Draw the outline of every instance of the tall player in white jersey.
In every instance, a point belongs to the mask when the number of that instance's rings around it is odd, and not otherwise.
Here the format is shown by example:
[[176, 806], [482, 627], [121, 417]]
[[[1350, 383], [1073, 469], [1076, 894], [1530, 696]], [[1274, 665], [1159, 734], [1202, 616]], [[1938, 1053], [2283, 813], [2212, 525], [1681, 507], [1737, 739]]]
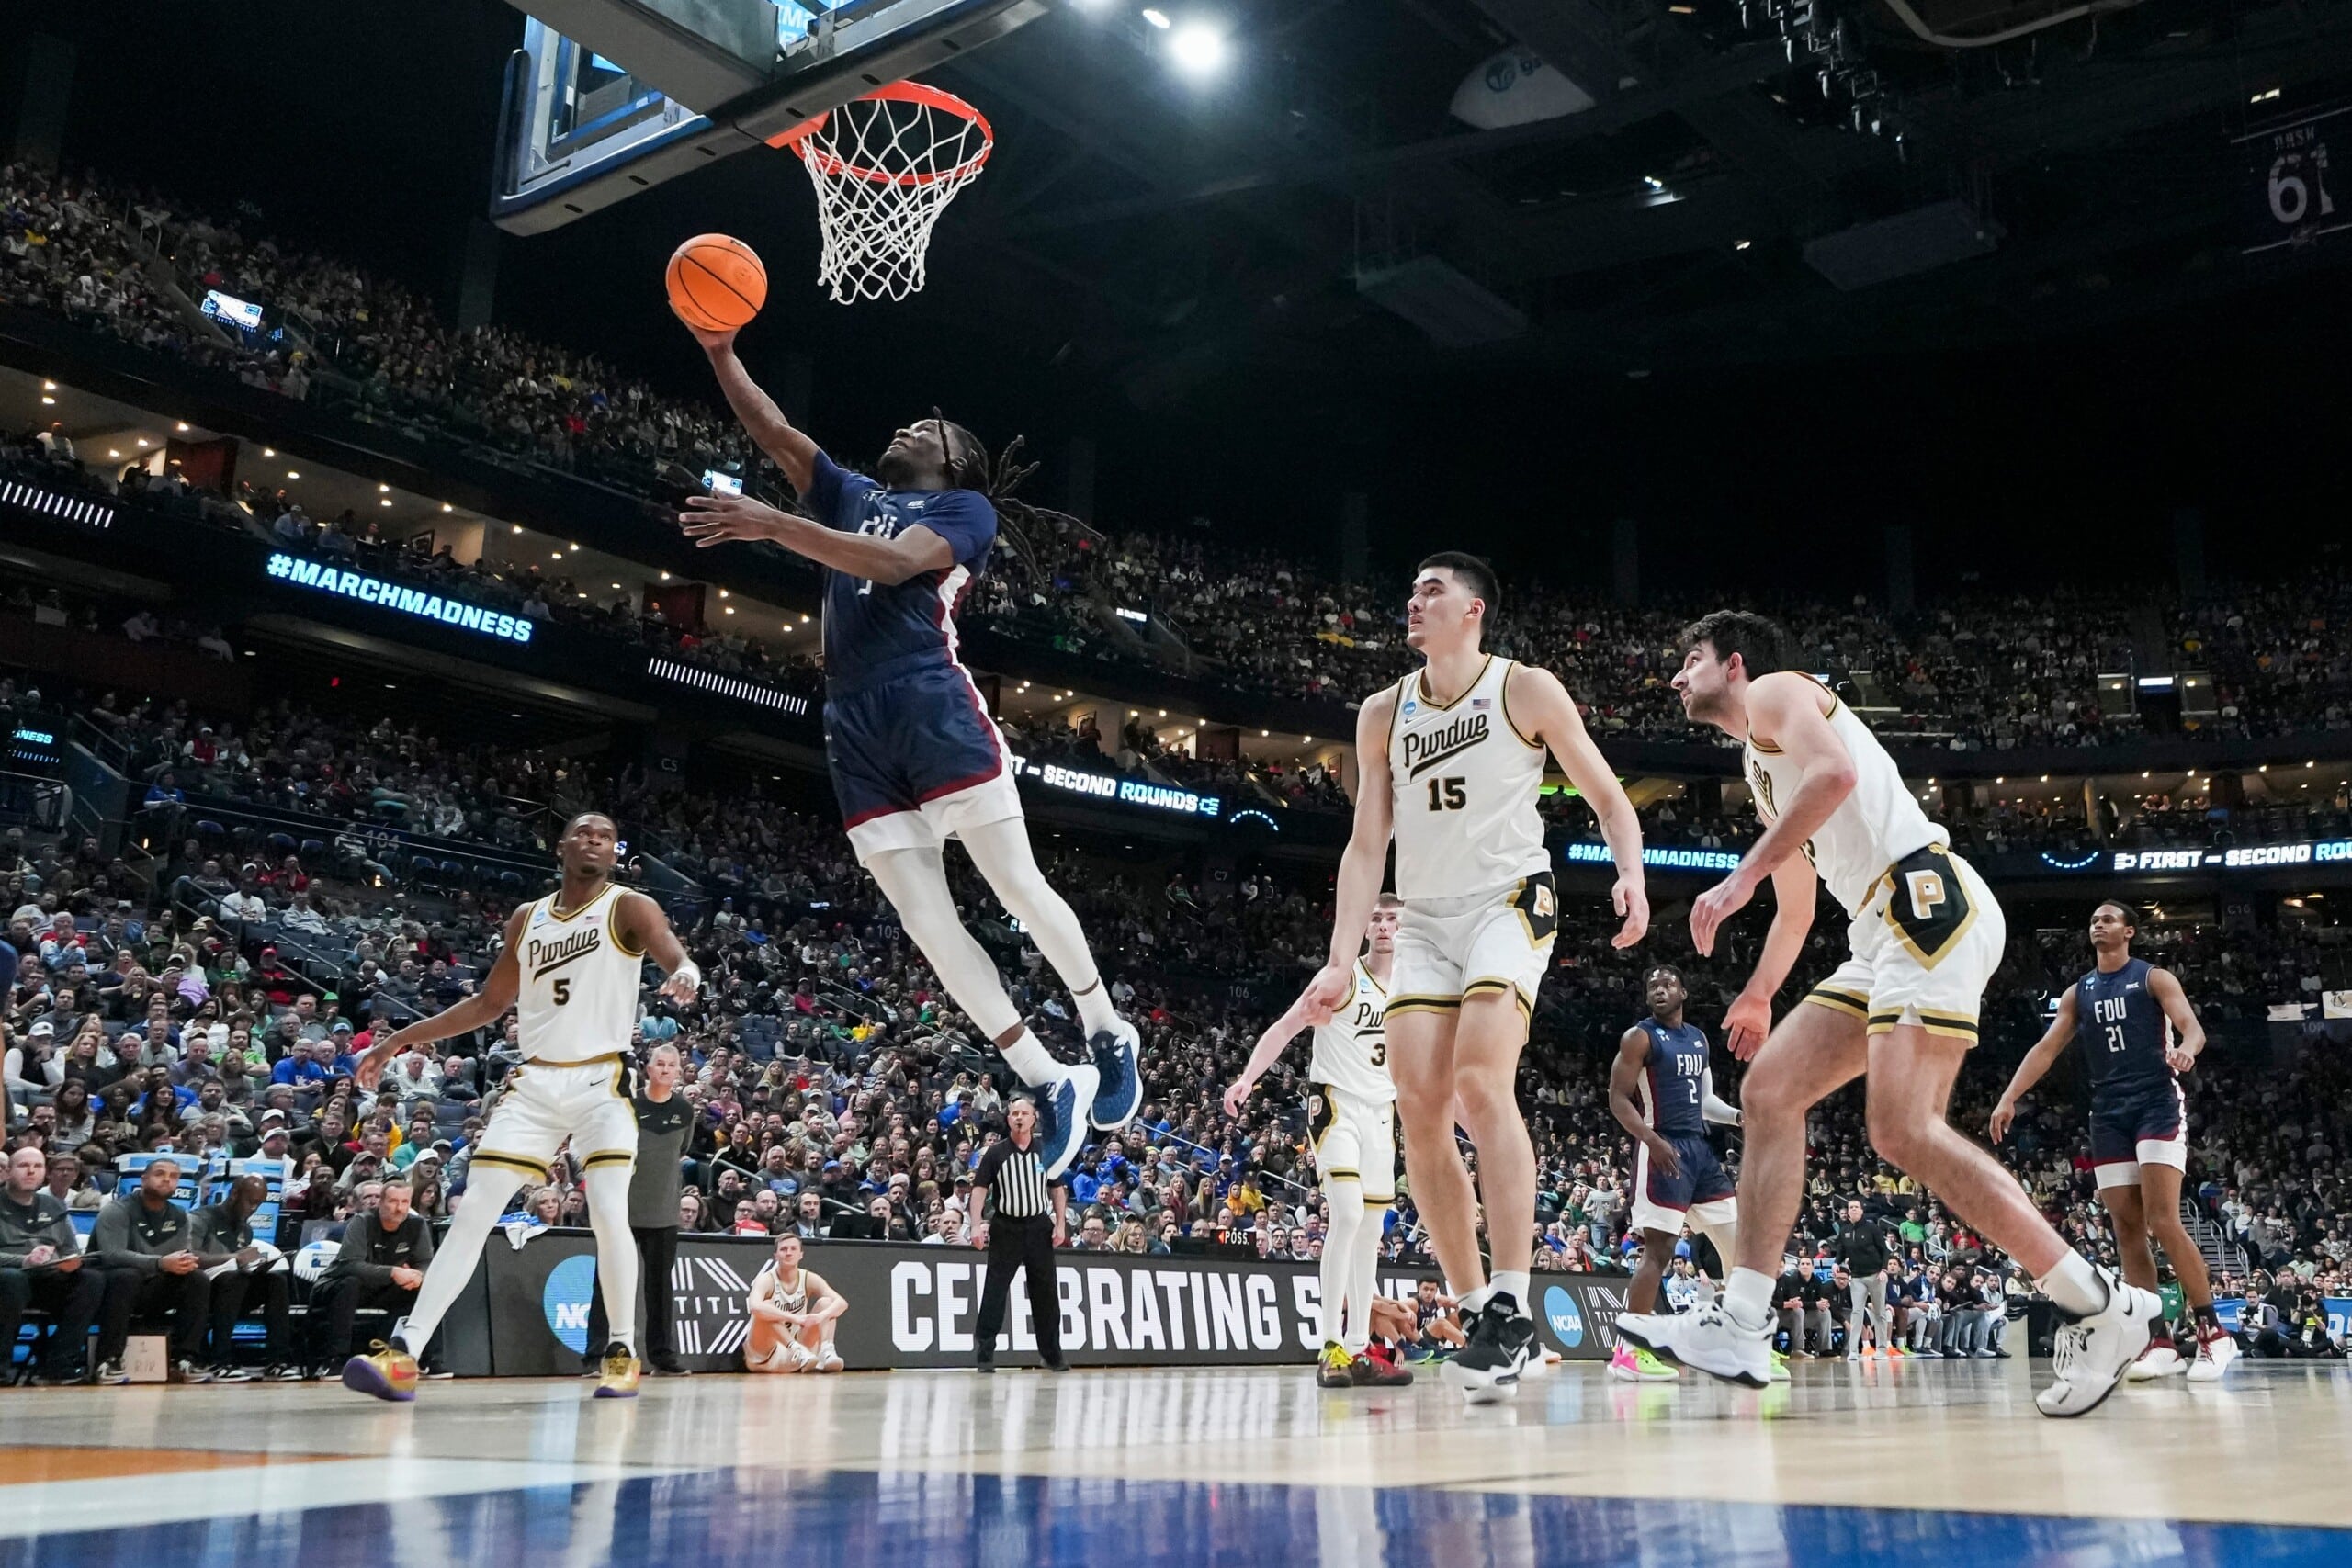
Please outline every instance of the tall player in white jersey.
[[[1769, 1381], [1773, 1285], [1803, 1193], [1807, 1111], [1826, 1094], [1867, 1073], [1867, 1125], [1876, 1152], [1933, 1190], [1961, 1218], [2026, 1268], [2063, 1314], [2052, 1383], [2036, 1397], [2045, 1415], [2076, 1416], [2098, 1405], [2147, 1343], [2162, 1303], [2077, 1256], [2038, 1211], [2014, 1176], [1946, 1122], [1951, 1085], [1975, 1039], [1982, 992], [2001, 959], [2006, 928], [2000, 909], [1973, 868], [1950, 852], [1872, 732], [1819, 681], [1782, 668], [1782, 634], [1763, 616], [1725, 609], [1686, 628], [1686, 660], [1673, 682], [1689, 715], [1744, 742], [1746, 774], [1765, 829], [1734, 873], [1694, 902], [1690, 925], [1699, 953], [1712, 953], [1719, 928], [1770, 878], [1777, 905], [1757, 969], [1726, 1015], [1726, 1044], [1751, 1066], [1742, 1083], [1744, 1142], [1736, 1266], [1718, 1303], [1685, 1316], [1621, 1314], [1620, 1336], [1714, 1374], [1761, 1388]], [[1803, 948], [1813, 917], [1816, 874], [1849, 914], [1849, 957], [1773, 1029], [1770, 1003]]]
[[[1354, 994], [1329, 1021], [1312, 1024], [1313, 1043], [1307, 1076], [1309, 1112], [1318, 1179], [1327, 1211], [1327, 1234], [1319, 1269], [1325, 1346], [1318, 1366], [1317, 1380], [1325, 1387], [1394, 1386], [1411, 1382], [1411, 1371], [1376, 1360], [1367, 1354], [1379, 1248], [1396, 1190], [1395, 1089], [1388, 1067], [1384, 1021], [1402, 904], [1394, 895], [1383, 894], [1365, 931], [1365, 951], [1354, 966]], [[1224, 1093], [1224, 1108], [1236, 1119], [1259, 1079], [1295, 1036], [1311, 1024], [1309, 998], [1304, 994], [1263, 1033], [1240, 1074]]]
[[516, 909], [504, 925], [503, 948], [478, 994], [376, 1043], [356, 1066], [359, 1087], [372, 1090], [387, 1065], [406, 1050], [495, 1024], [515, 1008], [525, 1061], [512, 1071], [470, 1161], [464, 1200], [426, 1270], [413, 1309], [375, 1354], [351, 1358], [343, 1373], [346, 1386], [389, 1400], [413, 1400], [418, 1375], [414, 1354], [424, 1348], [469, 1279], [489, 1235], [523, 1186], [545, 1181], [550, 1162], [568, 1139], [583, 1170], [602, 1297], [610, 1328], [596, 1397], [634, 1397], [640, 1371], [633, 1331], [639, 1263], [627, 1203], [637, 1148], [637, 1124], [622, 1055], [635, 1026], [643, 962], [649, 956], [666, 974], [661, 995], [691, 1003], [701, 978], [655, 901], [613, 883], [618, 833], [612, 818], [592, 811], [571, 819], [559, 843], [560, 890]]
[[[1475, 1402], [1513, 1393], [1534, 1340], [1529, 1301], [1536, 1181], [1534, 1154], [1516, 1097], [1516, 1070], [1557, 924], [1556, 894], [1537, 805], [1547, 747], [1596, 814], [1618, 871], [1611, 901], [1624, 923], [1613, 941], [1621, 949], [1640, 940], [1648, 919], [1637, 818], [1615, 774], [1588, 735], [1575, 703], [1555, 675], [1480, 650], [1499, 592], [1492, 569], [1475, 557], [1447, 551], [1422, 562], [1408, 602], [1407, 642], [1423, 657], [1423, 668], [1363, 703], [1356, 739], [1359, 777], [1353, 829], [1338, 876], [1329, 961], [1306, 995], [1311, 1022], [1329, 1019], [1352, 995], [1355, 951], [1379, 890], [1392, 835], [1396, 849], [1396, 888], [1404, 904], [1385, 1029], [1413, 1198], [1450, 1289], [1464, 1311], [1469, 1341], [1443, 1374]], [[1476, 1193], [1453, 1138], [1457, 1111], [1477, 1153], [1479, 1190]], [[1477, 1209], [1483, 1196], [1494, 1271], [1488, 1281], [1478, 1247]]]

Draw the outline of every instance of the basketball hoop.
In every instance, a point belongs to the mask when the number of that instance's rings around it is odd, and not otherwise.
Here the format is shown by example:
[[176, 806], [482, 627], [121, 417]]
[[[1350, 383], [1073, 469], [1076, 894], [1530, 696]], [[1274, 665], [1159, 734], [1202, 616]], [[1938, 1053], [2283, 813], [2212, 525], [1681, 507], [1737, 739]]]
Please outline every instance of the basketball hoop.
[[992, 130], [978, 110], [950, 93], [909, 80], [892, 84], [773, 138], [774, 144], [792, 149], [807, 167], [816, 194], [821, 238], [819, 280], [835, 302], [851, 303], [865, 299], [902, 299], [924, 286], [926, 253], [933, 229], [953, 197], [979, 174], [993, 148]]

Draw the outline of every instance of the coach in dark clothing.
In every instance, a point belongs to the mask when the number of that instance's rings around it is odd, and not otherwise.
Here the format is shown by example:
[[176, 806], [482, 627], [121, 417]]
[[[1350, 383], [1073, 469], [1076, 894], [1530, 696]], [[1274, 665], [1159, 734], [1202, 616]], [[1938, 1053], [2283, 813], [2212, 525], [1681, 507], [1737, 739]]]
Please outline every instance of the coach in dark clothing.
[[233, 1337], [236, 1321], [244, 1311], [256, 1306], [262, 1311], [266, 1328], [265, 1359], [273, 1370], [292, 1361], [288, 1275], [283, 1267], [260, 1268], [269, 1255], [256, 1249], [251, 1218], [266, 1199], [266, 1188], [261, 1177], [249, 1175], [235, 1179], [223, 1201], [198, 1211], [195, 1217], [197, 1248], [206, 1269], [234, 1262], [236, 1269], [215, 1276], [211, 1282], [209, 1360], [217, 1374], [235, 1371]]
[[975, 1333], [978, 1371], [993, 1372], [996, 1341], [1003, 1326], [1012, 1277], [1016, 1269], [1024, 1269], [1035, 1334], [1043, 1361], [1050, 1370], [1066, 1370], [1060, 1345], [1060, 1313], [1053, 1247], [1066, 1243], [1067, 1187], [1048, 1180], [1035, 1144], [1036, 1108], [1031, 1100], [1018, 1097], [1007, 1105], [1008, 1137], [984, 1153], [974, 1176], [973, 1212], [988, 1216], [973, 1229], [974, 1245], [987, 1249], [988, 1259]]
[[1860, 1199], [1849, 1201], [1845, 1220], [1828, 1244], [1829, 1254], [1844, 1264], [1849, 1276], [1848, 1358], [1855, 1359], [1866, 1322], [1874, 1326], [1876, 1348], [1883, 1355], [1893, 1344], [1893, 1321], [1886, 1293], [1885, 1263], [1899, 1247], [1898, 1238], [1883, 1220], [1866, 1213]]
[[[683, 1075], [682, 1058], [674, 1045], [653, 1046], [646, 1057], [643, 1089], [632, 1100], [638, 1124], [638, 1147], [628, 1196], [628, 1220], [639, 1256], [644, 1301], [642, 1356], [646, 1365], [658, 1373], [681, 1376], [687, 1371], [673, 1349], [673, 1296], [670, 1282], [677, 1254], [682, 1175], [687, 1143], [698, 1119], [695, 1108], [675, 1091]], [[601, 1362], [607, 1325], [601, 1289], [592, 1289], [588, 1342], [591, 1359]]]
[[47, 1164], [39, 1148], [20, 1147], [9, 1160], [5, 1190], [0, 1190], [0, 1371], [6, 1371], [28, 1306], [38, 1306], [55, 1319], [45, 1362], [30, 1375], [40, 1382], [77, 1382], [85, 1375], [89, 1328], [99, 1309], [104, 1285], [102, 1273], [85, 1264], [65, 1207], [43, 1188]]
[[345, 1226], [338, 1257], [313, 1295], [309, 1316], [312, 1362], [332, 1371], [334, 1362], [350, 1354], [356, 1313], [362, 1307], [389, 1311], [396, 1320], [411, 1310], [435, 1250], [427, 1222], [412, 1212], [413, 1190], [403, 1178], [385, 1180], [376, 1211], [353, 1216]]
[[210, 1282], [201, 1269], [192, 1216], [174, 1201], [180, 1175], [176, 1161], [160, 1156], [146, 1167], [137, 1190], [107, 1204], [96, 1223], [85, 1260], [105, 1275], [96, 1356], [102, 1380], [120, 1366], [133, 1316], [169, 1310], [174, 1319], [171, 1337], [172, 1378], [178, 1381], [193, 1369], [207, 1330]]

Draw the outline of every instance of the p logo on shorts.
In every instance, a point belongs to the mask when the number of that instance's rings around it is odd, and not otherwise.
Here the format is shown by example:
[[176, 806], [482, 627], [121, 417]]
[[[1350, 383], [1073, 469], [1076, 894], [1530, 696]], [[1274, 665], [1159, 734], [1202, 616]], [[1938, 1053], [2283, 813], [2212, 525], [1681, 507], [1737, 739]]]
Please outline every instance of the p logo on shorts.
[[1976, 912], [1966, 894], [1963, 883], [1941, 846], [1928, 845], [1899, 861], [1889, 874], [1894, 884], [1883, 915], [1900, 942], [1923, 968], [1933, 968], [1973, 924]]

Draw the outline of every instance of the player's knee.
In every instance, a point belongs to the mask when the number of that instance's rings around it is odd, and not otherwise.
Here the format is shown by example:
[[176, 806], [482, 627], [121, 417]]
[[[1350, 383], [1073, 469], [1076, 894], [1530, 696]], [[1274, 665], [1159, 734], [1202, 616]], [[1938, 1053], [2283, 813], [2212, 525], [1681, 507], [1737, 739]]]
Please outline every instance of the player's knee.
[[1741, 1121], [1747, 1126], [1803, 1118], [1810, 1107], [1811, 1100], [1803, 1093], [1793, 1075], [1769, 1061], [1758, 1064], [1742, 1079], [1740, 1089]]
[[1919, 1164], [1928, 1157], [1934, 1131], [1933, 1119], [1907, 1101], [1873, 1099], [1867, 1109], [1867, 1126], [1871, 1145], [1886, 1161], [1907, 1173], [1915, 1173]]

